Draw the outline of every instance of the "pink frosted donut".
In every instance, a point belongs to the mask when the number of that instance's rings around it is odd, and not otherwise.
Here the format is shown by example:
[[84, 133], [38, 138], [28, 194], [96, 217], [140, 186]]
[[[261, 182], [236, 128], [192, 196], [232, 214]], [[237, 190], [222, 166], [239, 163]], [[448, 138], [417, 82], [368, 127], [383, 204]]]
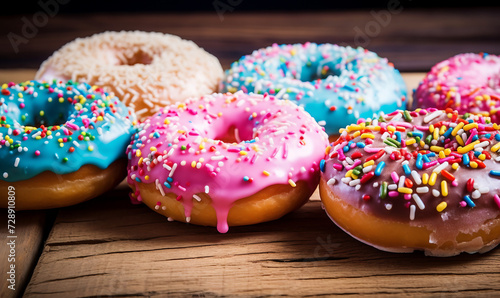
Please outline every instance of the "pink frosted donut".
[[500, 57], [495, 55], [466, 53], [457, 55], [435, 65], [419, 85], [414, 94], [413, 108], [427, 108], [434, 107], [440, 109], [452, 108], [457, 110], [460, 114], [473, 113], [489, 114], [493, 122], [500, 123]]
[[169, 219], [203, 225], [217, 226], [219, 232], [224, 233], [232, 226], [253, 224], [276, 219], [298, 208], [306, 202], [316, 187], [319, 180], [319, 163], [325, 156], [325, 150], [328, 145], [328, 137], [324, 131], [309, 114], [292, 102], [265, 95], [248, 95], [240, 91], [234, 94], [214, 94], [167, 107], [145, 121], [127, 149], [128, 159], [128, 183], [133, 190], [131, 196], [132, 200], [141, 201]]

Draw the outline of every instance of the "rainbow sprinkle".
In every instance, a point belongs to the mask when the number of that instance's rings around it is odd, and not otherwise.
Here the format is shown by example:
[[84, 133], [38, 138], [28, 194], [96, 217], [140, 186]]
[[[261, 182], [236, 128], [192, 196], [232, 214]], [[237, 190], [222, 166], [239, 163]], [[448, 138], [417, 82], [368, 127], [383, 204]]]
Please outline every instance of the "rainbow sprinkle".
[[[224, 92], [234, 92], [241, 90], [246, 93], [269, 94], [281, 99], [290, 100], [303, 107], [323, 126], [328, 134], [336, 134], [339, 129], [361, 117], [368, 117], [374, 113], [387, 112], [400, 108], [406, 109], [406, 86], [398, 70], [385, 58], [381, 58], [375, 53], [362, 48], [345, 47], [333, 44], [319, 44], [307, 42], [303, 44], [277, 44], [257, 50], [233, 63], [230, 68], [225, 72], [225, 76], [220, 85], [220, 90]], [[374, 138], [373, 134], [363, 134], [361, 138]], [[410, 119], [411, 115], [407, 114], [405, 119]]]
[[0, 171], [4, 180], [9, 181], [27, 180], [44, 171], [51, 171], [58, 174], [64, 174], [76, 171], [84, 164], [94, 164], [104, 169], [119, 158], [125, 157], [125, 149], [135, 131], [136, 119], [134, 113], [127, 108], [115, 97], [108, 94], [101, 88], [82, 83], [55, 81], [50, 82], [28, 81], [19, 84], [11, 83], [1, 85], [0, 104]]
[[[366, 210], [383, 210], [385, 214], [389, 208], [393, 216], [402, 219], [417, 220], [433, 216], [433, 211], [444, 215], [442, 220], [446, 220], [450, 214], [456, 214], [471, 209], [491, 208], [492, 204], [500, 209], [500, 132], [500, 125], [491, 123], [490, 118], [480, 115], [461, 115], [451, 109], [439, 110], [430, 108], [411, 111], [396, 111], [386, 116], [368, 120], [360, 119], [357, 123], [340, 130], [341, 135], [338, 140], [331, 144], [331, 149], [322, 174], [331, 185], [340, 180], [342, 184], [359, 191], [359, 197], [347, 199], [352, 201], [360, 200], [368, 205]], [[352, 145], [362, 141], [365, 146]], [[349, 191], [343, 187], [336, 191]], [[371, 198], [368, 202], [366, 196]]]
[[[211, 203], [217, 215], [217, 229], [224, 234], [228, 230], [227, 215], [234, 201], [251, 196], [267, 187], [279, 184], [293, 188], [306, 186], [312, 191], [316, 188], [320, 170], [324, 169], [325, 162], [320, 162], [326, 155], [325, 149], [328, 145], [328, 136], [309, 114], [292, 102], [281, 100], [269, 95], [248, 95], [240, 91], [234, 94], [214, 94], [188, 100], [184, 103], [168, 106], [139, 125], [139, 131], [133, 138], [127, 150], [129, 162], [128, 171], [128, 182], [135, 191], [129, 194], [133, 202], [142, 201], [143, 197], [139, 189], [141, 183], [153, 183], [163, 196], [174, 194], [186, 209], [185, 221], [191, 218], [190, 211], [194, 200], [199, 201], [205, 198], [200, 193], [210, 194]], [[166, 198], [162, 198], [159, 203], [164, 205]]]

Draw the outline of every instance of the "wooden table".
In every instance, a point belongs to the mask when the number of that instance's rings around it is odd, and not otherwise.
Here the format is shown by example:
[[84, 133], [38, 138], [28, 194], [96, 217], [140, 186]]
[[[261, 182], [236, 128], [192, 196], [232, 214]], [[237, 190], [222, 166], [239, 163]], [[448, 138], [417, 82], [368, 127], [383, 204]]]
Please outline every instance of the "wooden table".
[[[168, 296], [310, 296], [333, 295], [428, 296], [498, 296], [500, 292], [500, 249], [482, 255], [462, 255], [450, 258], [430, 258], [420, 253], [404, 254], [385, 253], [356, 241], [334, 225], [322, 210], [317, 191], [303, 208], [276, 221], [245, 227], [232, 227], [228, 234], [218, 234], [215, 228], [171, 222], [142, 205], [131, 205], [126, 184], [122, 184], [114, 190], [88, 202], [57, 210], [18, 212], [16, 216], [16, 291], [10, 291], [3, 273], [1, 297], [78, 297], [115, 296], [121, 297]], [[8, 47], [0, 47], [0, 81], [20, 81], [32, 78], [39, 63], [60, 46], [78, 36], [84, 36], [107, 29], [138, 29], [168, 32], [192, 39], [220, 58], [224, 67], [253, 49], [275, 42], [302, 42], [308, 40], [320, 42], [347, 42], [353, 38], [353, 33], [345, 33], [355, 26], [361, 27], [374, 19], [371, 13], [361, 12], [291, 14], [227, 14], [223, 23], [214, 14], [198, 14], [190, 17], [174, 15], [164, 16], [157, 15], [139, 16], [132, 25], [127, 15], [60, 16], [51, 19], [50, 23], [17, 54], [13, 55]], [[372, 39], [370, 47], [400, 66], [410, 91], [434, 63], [460, 52], [497, 51], [500, 45], [498, 9], [484, 9], [471, 12], [442, 10], [438, 12], [421, 11], [407, 12], [393, 16], [393, 22]], [[5, 244], [0, 246], [0, 269], [7, 273], [9, 246]], [[19, 30], [13, 24], [15, 16], [2, 19], [2, 30]], [[7, 229], [0, 229], [0, 239], [7, 243]], [[472, 22], [467, 25], [460, 23], [465, 15]]]
[[[90, 297], [106, 295], [121, 296], [210, 296], [270, 296], [279, 295], [316, 296], [330, 294], [422, 295], [433, 296], [444, 294], [455, 294], [492, 296], [500, 290], [500, 249], [483, 255], [464, 255], [445, 259], [425, 257], [422, 253], [394, 254], [382, 252], [354, 240], [334, 225], [322, 210], [317, 191], [305, 206], [277, 221], [244, 227], [232, 227], [228, 234], [220, 234], [213, 228], [170, 222], [143, 205], [133, 205], [129, 202], [127, 185], [123, 183], [116, 189], [88, 202], [59, 210], [18, 212], [16, 224], [17, 243], [16, 250], [17, 286], [19, 292], [26, 285], [25, 297]], [[0, 71], [0, 80], [16, 75], [27, 80], [34, 71]], [[410, 89], [415, 87], [424, 73], [404, 73], [404, 77]], [[8, 268], [5, 256], [0, 261], [0, 268]], [[7, 239], [7, 231], [1, 230], [0, 239]], [[0, 247], [3, 255], [7, 255], [6, 245]], [[12, 294], [4, 284], [2, 293]]]

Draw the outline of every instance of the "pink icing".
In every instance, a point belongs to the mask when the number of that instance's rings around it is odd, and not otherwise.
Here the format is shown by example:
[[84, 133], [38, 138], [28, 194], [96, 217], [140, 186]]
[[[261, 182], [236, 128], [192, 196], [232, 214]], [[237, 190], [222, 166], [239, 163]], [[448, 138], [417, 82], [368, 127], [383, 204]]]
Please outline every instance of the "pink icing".
[[[186, 218], [190, 217], [194, 199], [198, 193], [207, 193], [212, 199], [212, 203], [217, 215], [217, 230], [223, 234], [228, 231], [227, 217], [232, 204], [236, 201], [254, 194], [269, 186], [277, 184], [289, 184], [293, 186], [298, 180], [307, 182], [312, 191], [317, 185], [319, 178], [319, 163], [325, 156], [325, 149], [328, 145], [328, 137], [324, 131], [308, 113], [290, 101], [279, 100], [267, 95], [250, 95], [240, 92], [233, 94], [215, 94], [164, 108], [161, 112], [146, 120], [126, 151], [129, 157], [128, 176], [128, 183], [135, 186], [139, 183], [153, 183], [165, 193], [175, 193], [179, 201], [183, 204]], [[231, 127], [235, 128], [234, 143], [226, 143], [221, 141]], [[143, 200], [137, 190], [131, 197], [139, 201]]]
[[472, 112], [472, 113], [489, 112], [493, 122], [500, 123], [500, 57], [494, 55], [466, 53], [454, 56], [435, 65], [419, 85], [415, 92], [414, 97], [415, 98], [413, 106], [422, 108], [433, 107], [440, 109], [452, 108], [457, 110], [462, 114]]

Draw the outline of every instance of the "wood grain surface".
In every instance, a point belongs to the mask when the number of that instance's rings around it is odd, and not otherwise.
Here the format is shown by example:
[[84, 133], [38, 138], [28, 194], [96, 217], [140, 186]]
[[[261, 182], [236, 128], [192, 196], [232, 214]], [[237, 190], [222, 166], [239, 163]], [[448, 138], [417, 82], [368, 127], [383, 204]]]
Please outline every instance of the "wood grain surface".
[[[30, 279], [43, 247], [43, 241], [48, 229], [51, 227], [51, 218], [55, 216], [55, 211], [27, 211], [23, 212], [16, 212], [15, 225], [15, 233], [9, 234], [7, 228], [0, 229], [0, 238], [4, 242], [0, 247], [0, 267], [4, 274], [2, 280], [0, 291], [1, 297], [16, 297], [23, 292]], [[15, 281], [12, 283], [6, 279], [11, 279], [11, 265], [15, 265], [14, 269]], [[13, 290], [8, 287], [14, 284]], [[5, 210], [4, 215], [8, 214]], [[7, 219], [5, 223], [7, 226]]]
[[[93, 297], [104, 296], [127, 297], [152, 297], [279, 296], [370, 295], [395, 296], [457, 296], [492, 297], [500, 292], [500, 250], [496, 249], [484, 255], [465, 255], [449, 258], [430, 258], [418, 252], [410, 254], [395, 254], [382, 252], [355, 240], [335, 226], [322, 209], [317, 191], [305, 206], [277, 221], [244, 227], [232, 227], [228, 234], [220, 234], [213, 228], [168, 221], [143, 205], [132, 205], [128, 198], [128, 187], [122, 183], [117, 189], [91, 201], [50, 213], [55, 221], [45, 242], [43, 238], [43, 231], [47, 224], [45, 212], [19, 212], [18, 242], [17, 250], [20, 276], [17, 281], [19, 292], [25, 288], [24, 297]], [[0, 71], [0, 81], [7, 81], [14, 77], [20, 81], [32, 78], [33, 70]], [[409, 89], [415, 88], [424, 73], [404, 73], [404, 77]], [[2, 293], [14, 296], [19, 293], [2, 289]], [[8, 267], [5, 257], [0, 263], [1, 268]], [[0, 246], [1, 255], [6, 255], [6, 246]], [[7, 239], [4, 232], [0, 237]]]
[[[465, 255], [449, 258], [428, 258], [419, 253], [395, 254], [381, 252], [353, 239], [335, 226], [321, 208], [317, 191], [303, 208], [276, 221], [247, 227], [232, 227], [228, 234], [218, 234], [214, 228], [169, 222], [144, 206], [130, 204], [125, 183], [117, 189], [91, 201], [76, 206], [49, 211], [18, 212], [16, 225], [16, 291], [6, 291], [5, 272], [0, 297], [96, 297], [100, 296], [137, 297], [191, 296], [198, 297], [227, 296], [323, 296], [335, 294], [389, 296], [447, 296], [492, 297], [500, 294], [500, 250], [496, 249], [484, 255]], [[365, 47], [394, 62], [395, 66], [405, 72], [404, 77], [410, 92], [432, 65], [453, 55], [464, 52], [487, 52], [500, 55], [500, 8], [442, 9], [406, 9], [403, 1], [400, 13], [385, 10], [272, 13], [239, 12], [237, 7], [221, 16], [216, 13], [82, 14], [54, 15], [16, 50], [7, 37], [10, 32], [23, 36], [24, 19], [32, 20], [33, 14], [3, 16], [0, 20], [0, 82], [19, 82], [33, 78], [37, 68], [52, 52], [76, 38], [108, 30], [140, 30], [170, 33], [192, 40], [219, 58], [224, 68], [250, 51], [275, 43], [326, 42]], [[6, 272], [9, 247], [4, 243], [0, 248], [0, 269]], [[0, 236], [6, 244], [7, 232], [3, 228]]]
[[31, 280], [25, 292], [25, 297], [92, 297], [109, 295], [123, 297], [164, 297], [186, 296], [201, 297], [224, 296], [307, 296], [367, 294], [389, 296], [411, 295], [429, 297], [443, 295], [493, 296], [500, 290], [500, 273], [497, 267], [500, 261], [500, 249], [481, 255], [465, 255], [449, 258], [430, 258], [419, 253], [407, 254], [395, 254], [382, 252], [353, 239], [334, 225], [322, 209], [319, 202], [310, 202], [297, 211], [273, 222], [243, 227], [231, 227], [228, 234], [219, 234], [214, 227], [203, 227], [169, 221], [142, 205], [131, 205], [127, 198], [126, 190], [120, 190], [89, 202], [60, 211]]

